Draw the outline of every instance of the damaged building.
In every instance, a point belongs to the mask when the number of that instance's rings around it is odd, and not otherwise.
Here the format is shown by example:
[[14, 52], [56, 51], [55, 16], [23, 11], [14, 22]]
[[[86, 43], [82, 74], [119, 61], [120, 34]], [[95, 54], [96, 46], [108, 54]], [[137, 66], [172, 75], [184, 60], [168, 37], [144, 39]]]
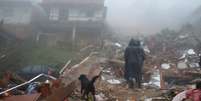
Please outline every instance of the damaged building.
[[36, 36], [36, 40], [41, 42], [49, 42], [47, 43], [53, 45], [64, 42], [82, 43], [82, 45], [86, 45], [92, 42], [97, 42], [101, 36], [102, 32], [103, 34], [105, 20], [106, 12], [106, 8], [104, 5], [104, 0], [52, 0], [44, 0], [41, 2], [41, 6], [40, 15], [41, 13], [40, 19], [36, 19], [41, 21], [35, 21], [34, 26], [35, 24], [35, 27], [38, 31]]

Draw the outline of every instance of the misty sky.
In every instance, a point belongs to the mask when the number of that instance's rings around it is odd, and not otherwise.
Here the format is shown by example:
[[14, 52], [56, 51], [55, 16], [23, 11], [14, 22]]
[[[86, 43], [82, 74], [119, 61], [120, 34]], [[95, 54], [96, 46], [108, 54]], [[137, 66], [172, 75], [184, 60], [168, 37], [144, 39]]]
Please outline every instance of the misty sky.
[[127, 31], [130, 33], [142, 32], [143, 33], [154, 33], [160, 31], [160, 29], [168, 27], [175, 28], [177, 27], [186, 20], [198, 6], [201, 6], [201, 0], [106, 0], [106, 5], [108, 8], [108, 15], [107, 20], [111, 26], [115, 28], [118, 31]]

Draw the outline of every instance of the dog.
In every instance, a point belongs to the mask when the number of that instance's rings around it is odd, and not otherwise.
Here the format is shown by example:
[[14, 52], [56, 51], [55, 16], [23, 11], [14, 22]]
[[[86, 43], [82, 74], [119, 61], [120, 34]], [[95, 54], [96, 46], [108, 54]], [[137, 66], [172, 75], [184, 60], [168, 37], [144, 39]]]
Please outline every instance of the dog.
[[95, 101], [95, 88], [94, 84], [97, 79], [98, 79], [99, 75], [98, 76], [94, 76], [91, 80], [88, 79], [86, 75], [82, 74], [81, 74], [79, 78], [79, 79], [81, 83], [81, 90], [82, 98], [86, 98], [86, 96], [88, 101], [89, 97], [89, 93], [91, 93], [93, 97], [94, 101]]

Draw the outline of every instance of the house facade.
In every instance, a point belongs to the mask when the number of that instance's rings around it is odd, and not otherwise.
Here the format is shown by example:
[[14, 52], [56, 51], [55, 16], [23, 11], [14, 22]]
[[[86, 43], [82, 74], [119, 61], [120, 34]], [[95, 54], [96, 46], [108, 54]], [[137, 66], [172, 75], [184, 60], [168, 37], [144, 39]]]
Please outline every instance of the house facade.
[[40, 29], [39, 27], [40, 33], [51, 33], [60, 33], [60, 34], [64, 40], [75, 41], [86, 41], [90, 40], [97, 41], [98, 38], [100, 38], [102, 32], [104, 27], [106, 14], [106, 8], [104, 5], [104, 0], [43, 0], [41, 4], [41, 6], [43, 9], [43, 14], [45, 18], [41, 18], [44, 20], [39, 21], [40, 23]]

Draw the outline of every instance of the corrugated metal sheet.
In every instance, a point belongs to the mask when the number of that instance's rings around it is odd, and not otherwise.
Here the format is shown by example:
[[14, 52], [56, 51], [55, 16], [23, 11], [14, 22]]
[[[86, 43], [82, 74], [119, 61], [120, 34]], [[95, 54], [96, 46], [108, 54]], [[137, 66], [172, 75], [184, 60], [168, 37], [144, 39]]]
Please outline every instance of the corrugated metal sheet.
[[4, 101], [38, 101], [39, 98], [41, 94], [32, 94], [30, 95], [26, 95], [12, 96], [7, 98], [6, 97]]

